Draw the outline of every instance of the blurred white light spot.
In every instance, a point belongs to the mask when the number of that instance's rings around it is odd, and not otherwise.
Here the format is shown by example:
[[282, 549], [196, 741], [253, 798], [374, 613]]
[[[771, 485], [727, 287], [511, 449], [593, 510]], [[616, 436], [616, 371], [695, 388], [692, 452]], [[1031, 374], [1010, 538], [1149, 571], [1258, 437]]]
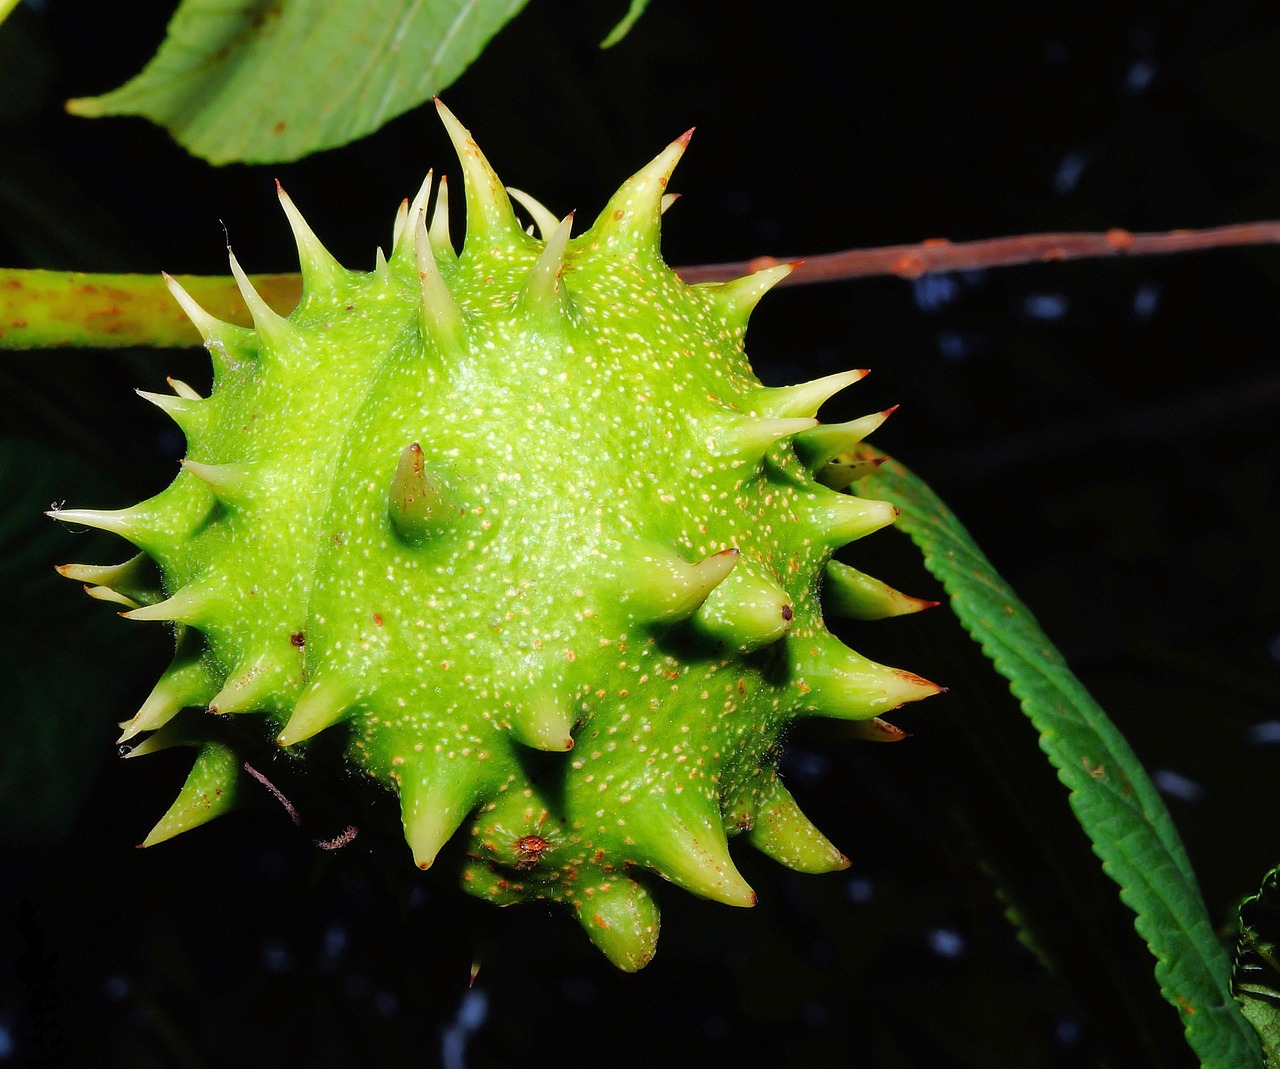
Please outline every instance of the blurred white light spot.
[[1063, 1018], [1056, 1024], [1054, 1032], [1056, 1040], [1062, 1047], [1074, 1047], [1079, 1040], [1080, 1032], [1079, 1022], [1072, 1018]]
[[1069, 307], [1069, 302], [1067, 298], [1060, 294], [1045, 293], [1028, 295], [1023, 300], [1023, 313], [1031, 318], [1047, 321], [1054, 321], [1064, 317]]
[[961, 361], [969, 353], [969, 344], [964, 335], [954, 332], [941, 332], [935, 336], [940, 353], [944, 360], [952, 363]]
[[343, 956], [347, 943], [347, 933], [345, 929], [337, 927], [330, 927], [324, 932], [323, 955], [326, 961], [335, 962]]
[[1154, 283], [1143, 283], [1135, 292], [1133, 300], [1133, 315], [1140, 320], [1150, 319], [1157, 309], [1160, 296], [1160, 287]]
[[931, 950], [940, 957], [954, 959], [961, 957], [965, 952], [967, 944], [963, 936], [952, 929], [946, 928], [936, 928], [928, 934], [928, 942]]
[[827, 773], [829, 766], [827, 758], [823, 755], [816, 752], [799, 750], [794, 750], [784, 756], [790, 773], [804, 786], [813, 785], [822, 779]]
[[850, 900], [856, 904], [865, 904], [874, 896], [874, 885], [870, 879], [860, 876], [856, 876], [849, 879], [846, 884], [846, 893]]
[[1136, 94], [1141, 92], [1148, 87], [1154, 77], [1155, 71], [1154, 65], [1145, 60], [1139, 60], [1130, 67], [1126, 77], [1126, 86], [1129, 92]]
[[912, 280], [913, 298], [918, 308], [927, 312], [934, 312], [938, 311], [956, 299], [959, 293], [959, 286], [954, 276], [944, 272], [932, 272], [923, 274]]
[[278, 940], [272, 939], [264, 944], [262, 952], [262, 964], [268, 971], [280, 973], [288, 971], [293, 965], [293, 957], [289, 950]]
[[1280, 721], [1272, 720], [1258, 723], [1251, 726], [1246, 733], [1247, 743], [1254, 745], [1269, 745], [1280, 743]]
[[1087, 164], [1087, 160], [1083, 153], [1077, 152], [1069, 152], [1062, 160], [1052, 179], [1052, 188], [1059, 196], [1064, 196], [1074, 191]]
[[1193, 780], [1179, 773], [1165, 769], [1159, 769], [1152, 772], [1152, 781], [1159, 791], [1163, 794], [1193, 803], [1200, 801], [1204, 794], [1204, 789]]
[[470, 1036], [482, 1026], [488, 1014], [488, 998], [481, 989], [473, 988], [464, 996], [455, 1019], [442, 1033], [442, 1063], [445, 1069], [466, 1069], [466, 1049]]

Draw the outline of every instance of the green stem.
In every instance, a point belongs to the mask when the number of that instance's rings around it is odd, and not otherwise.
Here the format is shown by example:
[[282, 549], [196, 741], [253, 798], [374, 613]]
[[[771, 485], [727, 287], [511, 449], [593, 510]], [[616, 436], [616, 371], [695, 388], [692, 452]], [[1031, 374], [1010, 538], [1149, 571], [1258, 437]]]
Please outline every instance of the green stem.
[[[65, 347], [110, 348], [133, 346], [188, 347], [200, 345], [202, 341], [175, 301], [159, 275], [99, 274], [37, 270], [0, 269], [0, 349], [31, 349]], [[208, 312], [229, 322], [251, 325], [247, 312], [232, 278], [193, 276], [174, 276]], [[255, 287], [274, 308], [286, 315], [300, 298], [299, 275], [252, 275]]]

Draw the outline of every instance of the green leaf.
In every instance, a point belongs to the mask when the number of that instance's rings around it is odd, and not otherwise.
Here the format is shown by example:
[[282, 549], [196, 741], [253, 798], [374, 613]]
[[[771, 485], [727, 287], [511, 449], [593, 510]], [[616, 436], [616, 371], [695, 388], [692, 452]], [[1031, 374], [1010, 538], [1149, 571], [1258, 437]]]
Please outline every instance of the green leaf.
[[1238, 932], [1233, 969], [1233, 987], [1245, 1017], [1258, 1032], [1266, 1055], [1268, 1069], [1280, 1066], [1280, 866], [1265, 875], [1258, 893], [1245, 899], [1239, 906]]
[[605, 49], [611, 48], [625, 38], [648, 5], [648, 0], [631, 0], [628, 12], [619, 23], [615, 26], [601, 43], [600, 48]]
[[286, 161], [356, 140], [443, 90], [461, 75], [494, 35], [524, 6], [526, 0], [441, 0], [425, 5], [416, 0], [262, 0], [231, 4], [218, 0], [183, 0], [169, 25], [166, 38], [144, 70], [120, 88], [101, 96], [69, 101], [67, 109], [80, 116], [141, 115], [163, 126], [189, 151], [214, 163]]
[[[961, 525], [934, 493], [903, 466], [891, 460], [851, 487], [860, 496], [890, 500], [904, 510], [899, 525], [924, 553], [925, 565], [947, 589], [955, 615], [1010, 686], [1039, 735], [1040, 745], [1068, 790], [1071, 807], [1108, 874], [1120, 887], [1120, 897], [1136, 914], [1135, 927], [1156, 958], [1155, 975], [1164, 998], [1180, 1010], [1189, 1043], [1207, 1069], [1242, 1069], [1263, 1064], [1257, 1036], [1245, 1021], [1231, 992], [1231, 965], [1211, 926], [1188, 858], [1165, 807], [1128, 743], [1074, 676], [1026, 609], [993, 569]], [[867, 449], [864, 458], [881, 455]]]

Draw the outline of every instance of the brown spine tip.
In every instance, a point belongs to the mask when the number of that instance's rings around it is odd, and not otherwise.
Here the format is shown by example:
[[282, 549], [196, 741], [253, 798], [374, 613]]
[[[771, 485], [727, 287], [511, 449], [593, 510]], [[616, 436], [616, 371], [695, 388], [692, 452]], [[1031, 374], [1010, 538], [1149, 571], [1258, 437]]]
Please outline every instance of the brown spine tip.
[[928, 691], [932, 694], [942, 693], [946, 692], [946, 688], [914, 673], [905, 670], [895, 669], [895, 673], [905, 682], [913, 687]]

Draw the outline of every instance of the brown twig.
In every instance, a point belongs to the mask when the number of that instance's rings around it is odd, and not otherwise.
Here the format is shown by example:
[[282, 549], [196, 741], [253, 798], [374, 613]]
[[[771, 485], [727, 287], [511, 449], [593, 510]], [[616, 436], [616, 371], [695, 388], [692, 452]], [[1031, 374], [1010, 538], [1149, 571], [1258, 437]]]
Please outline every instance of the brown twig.
[[[260, 784], [267, 789], [286, 810], [295, 827], [301, 827], [301, 821], [296, 809], [285, 795], [262, 773], [247, 762], [243, 762], [243, 769]], [[342, 833], [330, 839], [312, 839], [313, 844], [318, 848], [333, 851], [346, 846], [358, 836], [358, 828], [350, 824]]]
[[1165, 233], [1135, 233], [1117, 228], [1101, 233], [1045, 233], [954, 243], [946, 239], [930, 239], [917, 244], [848, 250], [799, 258], [760, 257], [741, 262], [678, 267], [677, 272], [688, 283], [728, 280], [781, 263], [803, 261], [781, 285], [791, 285], [890, 275], [910, 279], [929, 273], [1097, 257], [1158, 255], [1246, 245], [1280, 243], [1280, 221], [1268, 221], [1195, 230], [1180, 229]]
[[300, 827], [301, 822], [296, 809], [285, 795], [264, 775], [247, 762], [243, 762], [243, 767], [246, 772], [269, 791], [285, 809], [295, 827]]
[[[200, 343], [195, 331], [176, 306], [157, 275], [94, 275], [63, 272], [0, 269], [0, 349], [31, 349], [55, 347], [192, 346]], [[912, 279], [927, 273], [1096, 257], [1162, 255], [1206, 249], [1280, 243], [1280, 220], [1193, 230], [1176, 230], [1166, 233], [1133, 233], [1115, 228], [1102, 233], [1059, 233], [1026, 235], [957, 243], [938, 238], [916, 243], [811, 255], [781, 284], [792, 285], [890, 275]], [[250, 322], [233, 280], [220, 277], [182, 276], [179, 280], [211, 314], [246, 326]], [[762, 256], [748, 261], [679, 267], [675, 270], [687, 283], [723, 281], [795, 259]], [[300, 275], [254, 276], [255, 284], [268, 302], [279, 312], [288, 313], [300, 296]]]

